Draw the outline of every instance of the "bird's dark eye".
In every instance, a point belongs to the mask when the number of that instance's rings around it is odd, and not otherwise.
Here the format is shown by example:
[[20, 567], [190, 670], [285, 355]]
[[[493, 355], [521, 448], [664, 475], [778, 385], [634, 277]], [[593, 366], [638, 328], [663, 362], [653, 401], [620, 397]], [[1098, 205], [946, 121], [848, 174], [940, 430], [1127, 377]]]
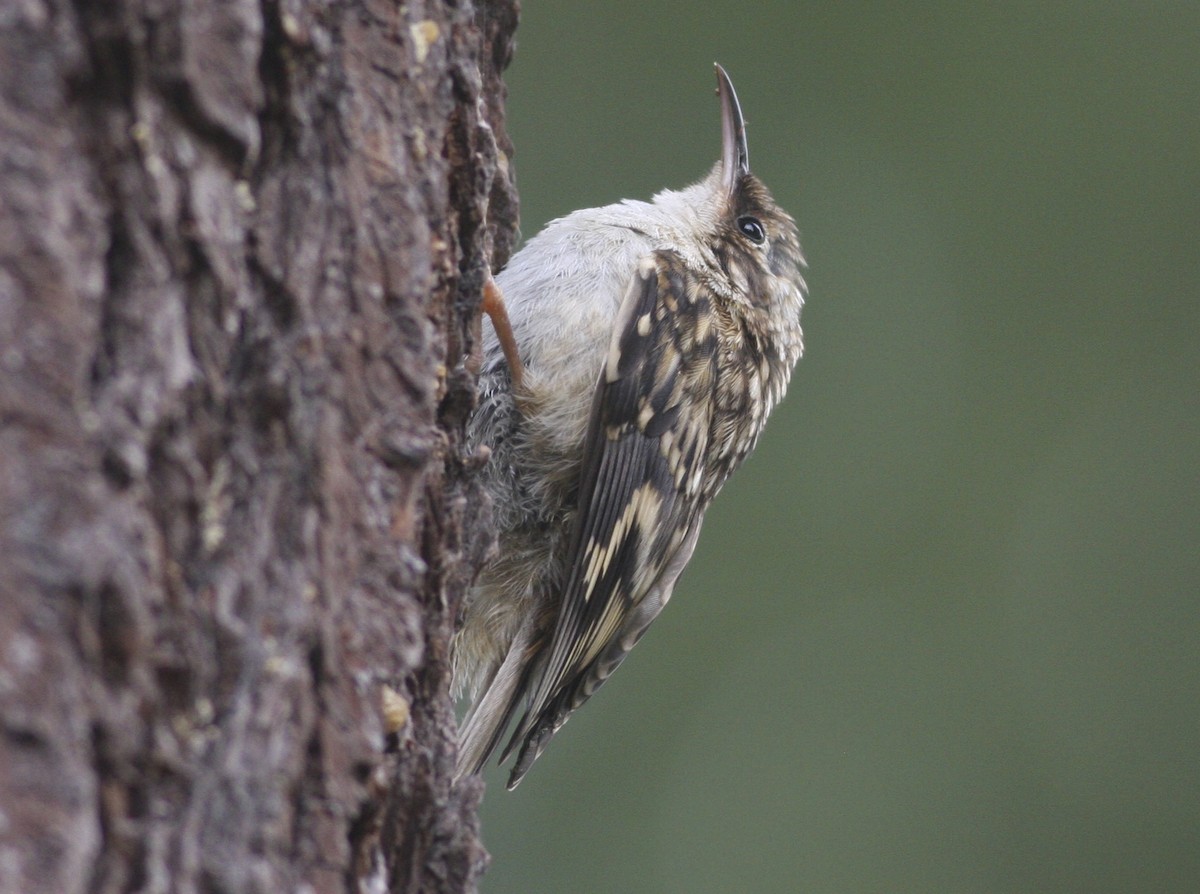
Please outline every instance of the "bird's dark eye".
[[762, 244], [766, 239], [766, 234], [763, 225], [757, 218], [748, 215], [739, 217], [736, 222], [739, 230], [743, 235], [755, 244]]

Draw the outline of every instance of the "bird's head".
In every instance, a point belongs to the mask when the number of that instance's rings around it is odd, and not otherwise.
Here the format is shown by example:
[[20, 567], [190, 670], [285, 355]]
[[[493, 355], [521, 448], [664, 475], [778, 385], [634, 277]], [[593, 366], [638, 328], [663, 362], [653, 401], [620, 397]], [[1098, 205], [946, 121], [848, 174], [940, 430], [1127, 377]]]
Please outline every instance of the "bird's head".
[[798, 338], [800, 313], [806, 292], [803, 271], [805, 265], [795, 220], [777, 205], [764, 183], [751, 171], [744, 116], [732, 83], [723, 67], [715, 65], [721, 109], [722, 157], [707, 177], [687, 189], [659, 193], [653, 203], [672, 217], [677, 227], [671, 238], [677, 248], [683, 246], [690, 263], [701, 270], [707, 283], [748, 317], [763, 316], [762, 322], [773, 329], [794, 328]]

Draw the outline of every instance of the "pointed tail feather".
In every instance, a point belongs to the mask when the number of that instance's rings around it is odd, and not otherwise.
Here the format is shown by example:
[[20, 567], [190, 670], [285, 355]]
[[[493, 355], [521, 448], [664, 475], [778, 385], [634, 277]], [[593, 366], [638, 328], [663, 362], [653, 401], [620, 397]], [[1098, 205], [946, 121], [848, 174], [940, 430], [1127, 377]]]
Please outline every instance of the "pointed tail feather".
[[514, 639], [508, 653], [481, 696], [475, 702], [460, 726], [455, 781], [480, 771], [497, 746], [519, 703], [522, 699], [530, 634], [524, 627]]

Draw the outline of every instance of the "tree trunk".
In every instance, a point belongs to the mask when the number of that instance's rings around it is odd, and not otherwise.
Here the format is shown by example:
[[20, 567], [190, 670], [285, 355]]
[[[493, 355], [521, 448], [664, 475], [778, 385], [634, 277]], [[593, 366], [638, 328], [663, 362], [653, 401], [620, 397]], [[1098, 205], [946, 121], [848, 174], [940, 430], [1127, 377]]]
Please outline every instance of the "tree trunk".
[[447, 643], [458, 601], [492, 543], [488, 515], [462, 447], [463, 424], [475, 397], [469, 359], [477, 333], [478, 292], [489, 267], [504, 262], [513, 241], [517, 201], [509, 174], [500, 72], [510, 59], [517, 1], [397, 4], [388, 0], [13, 0], [0, 10], [0, 892], [468, 892], [487, 861], [477, 835], [478, 782], [451, 789], [454, 722], [448, 692]]

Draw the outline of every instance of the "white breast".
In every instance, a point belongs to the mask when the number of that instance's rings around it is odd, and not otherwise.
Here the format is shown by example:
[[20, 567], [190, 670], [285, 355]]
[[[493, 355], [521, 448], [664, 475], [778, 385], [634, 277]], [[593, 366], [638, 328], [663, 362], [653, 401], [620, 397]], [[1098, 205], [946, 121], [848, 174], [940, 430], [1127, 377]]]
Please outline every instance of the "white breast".
[[[584, 437], [593, 394], [608, 347], [615, 317], [640, 258], [655, 248], [651, 236], [628, 227], [628, 215], [614, 214], [626, 206], [611, 206], [601, 209], [589, 209], [552, 222], [513, 257], [508, 266], [495, 278], [503, 293], [513, 330], [525, 365], [525, 379], [544, 432], [559, 443], [541, 445], [553, 451], [578, 451]], [[490, 358], [499, 350], [492, 327], [486, 326], [485, 347]]]
[[[534, 451], [547, 450], [546, 459], [552, 461], [552, 455], [577, 456], [584, 440], [593, 394], [607, 353], [617, 312], [641, 259], [658, 249], [669, 248], [685, 255], [698, 268], [707, 260], [696, 255], [695, 233], [711, 226], [716, 213], [718, 168], [708, 178], [681, 191], [662, 191], [650, 202], [627, 200], [604, 207], [580, 210], [550, 223], [518, 252], [496, 279], [502, 291], [525, 368], [525, 382], [533, 398], [534, 418], [525, 420]], [[498, 358], [499, 348], [493, 331], [486, 325], [485, 346], [489, 359]]]

